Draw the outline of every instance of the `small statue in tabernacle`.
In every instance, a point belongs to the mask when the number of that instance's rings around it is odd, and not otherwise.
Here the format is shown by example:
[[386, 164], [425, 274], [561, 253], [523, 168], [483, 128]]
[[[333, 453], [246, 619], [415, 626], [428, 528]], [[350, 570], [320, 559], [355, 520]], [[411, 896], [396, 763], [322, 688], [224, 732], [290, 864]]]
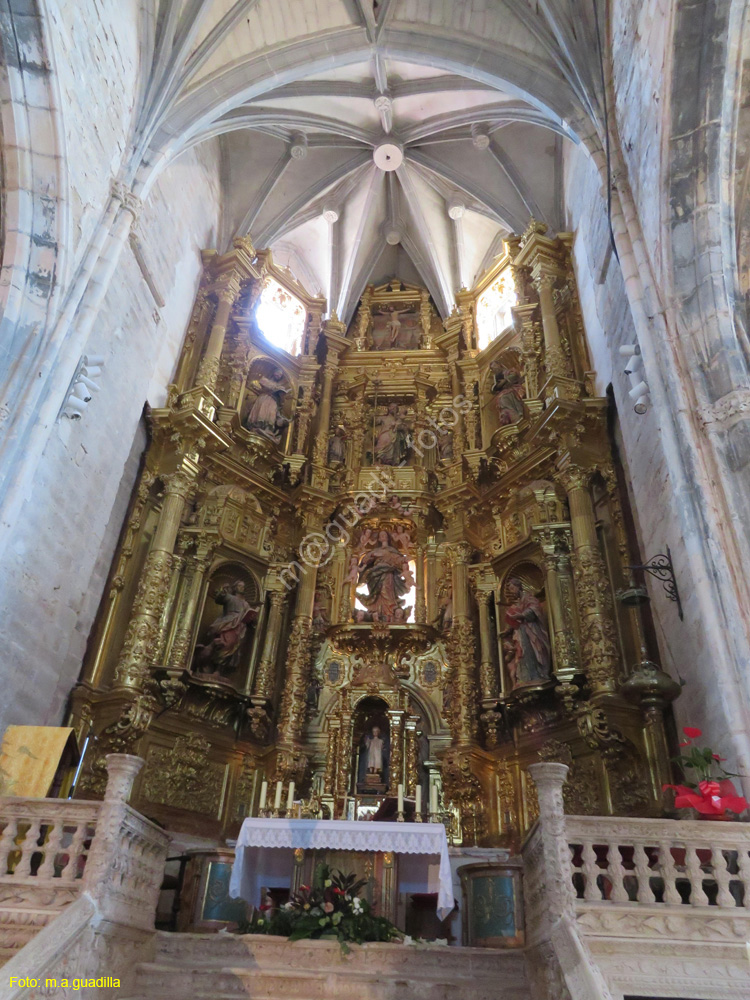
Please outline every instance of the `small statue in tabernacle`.
[[546, 614], [541, 603], [533, 594], [525, 593], [522, 581], [514, 577], [507, 583], [507, 593], [511, 602], [506, 609], [505, 618], [508, 628], [503, 634], [503, 647], [506, 657], [506, 665], [514, 686], [542, 683], [550, 678], [552, 666], [551, 647]]
[[374, 458], [375, 464], [398, 466], [405, 462], [409, 451], [408, 438], [412, 428], [404, 418], [397, 404], [392, 402], [388, 407], [386, 413], [376, 419], [376, 426], [374, 446]]
[[283, 413], [284, 398], [288, 391], [284, 383], [284, 373], [279, 367], [273, 371], [271, 378], [261, 375], [254, 384], [258, 394], [245, 421], [245, 425], [248, 430], [256, 430], [278, 443], [290, 421]]
[[192, 669], [201, 673], [216, 673], [227, 676], [235, 671], [239, 663], [240, 650], [248, 625], [257, 621], [258, 613], [257, 608], [253, 608], [244, 597], [245, 585], [241, 579], [222, 587], [214, 594], [214, 602], [223, 607], [224, 611], [208, 627], [203, 643], [196, 646]]
[[401, 599], [415, 584], [409, 567], [407, 556], [396, 547], [389, 532], [382, 529], [378, 534], [377, 544], [375, 548], [364, 553], [359, 561], [358, 583], [366, 585], [368, 594], [360, 594], [360, 601], [367, 609], [369, 621], [391, 623], [405, 620], [397, 611], [405, 609]]
[[500, 426], [505, 426], [516, 423], [521, 420], [524, 414], [524, 406], [523, 402], [524, 390], [522, 376], [518, 373], [504, 366], [499, 362], [495, 361], [490, 364], [490, 368], [494, 375], [494, 382], [491, 392], [496, 395], [496, 404]]
[[440, 432], [440, 436], [438, 440], [438, 450], [439, 460], [443, 462], [450, 462], [454, 459], [453, 436], [453, 431], [450, 429], [445, 429], [441, 428]]
[[341, 426], [337, 426], [332, 437], [330, 439], [328, 445], [327, 461], [329, 465], [340, 465], [345, 463], [346, 459], [345, 443], [346, 435], [344, 428]]

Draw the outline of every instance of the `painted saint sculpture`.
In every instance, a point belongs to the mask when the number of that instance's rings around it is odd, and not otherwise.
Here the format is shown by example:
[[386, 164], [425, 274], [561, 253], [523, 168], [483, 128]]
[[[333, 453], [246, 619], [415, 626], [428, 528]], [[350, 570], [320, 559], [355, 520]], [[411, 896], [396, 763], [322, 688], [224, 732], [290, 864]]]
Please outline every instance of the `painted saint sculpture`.
[[224, 612], [217, 617], [208, 627], [203, 643], [196, 646], [192, 669], [201, 673], [218, 673], [226, 677], [235, 671], [239, 663], [240, 648], [247, 631], [248, 624], [256, 622], [258, 615], [257, 610], [252, 607], [244, 597], [245, 585], [241, 579], [232, 584], [223, 586], [214, 595], [213, 601], [224, 608]]
[[524, 586], [521, 580], [514, 578], [508, 581], [507, 591], [512, 603], [506, 608], [505, 619], [508, 627], [505, 633], [504, 649], [506, 653], [506, 664], [514, 687], [545, 682], [550, 678], [552, 665], [551, 648], [546, 615], [541, 603], [533, 594], [524, 592]]

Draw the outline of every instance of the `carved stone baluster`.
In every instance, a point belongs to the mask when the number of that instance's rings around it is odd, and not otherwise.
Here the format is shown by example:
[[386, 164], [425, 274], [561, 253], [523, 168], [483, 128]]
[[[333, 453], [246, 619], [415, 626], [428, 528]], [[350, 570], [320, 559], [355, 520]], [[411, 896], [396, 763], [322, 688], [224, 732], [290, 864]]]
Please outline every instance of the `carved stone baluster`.
[[582, 872], [584, 880], [584, 888], [583, 899], [600, 902], [603, 898], [601, 890], [598, 883], [598, 878], [601, 873], [598, 863], [596, 853], [593, 844], [587, 840], [583, 845], [582, 854]]
[[[43, 847], [44, 857], [37, 873], [37, 877], [54, 877], [55, 862], [61, 850], [65, 831], [63, 816], [59, 816], [47, 824], [48, 829]], [[70, 850], [66, 852], [70, 858], [65, 868], [75, 867], [76, 855]]]
[[664, 903], [668, 905], [680, 905], [682, 901], [676, 886], [676, 881], [678, 873], [674, 861], [671, 848], [671, 842], [667, 841], [661, 841], [659, 847], [659, 862], [658, 869], [664, 883]]
[[712, 862], [713, 874], [718, 886], [718, 898], [717, 900], [719, 907], [728, 908], [734, 908], [736, 904], [730, 889], [730, 877], [726, 855], [720, 847], [713, 847], [712, 852]]
[[690, 906], [708, 905], [708, 898], [703, 888], [703, 882], [704, 874], [701, 867], [701, 863], [697, 853], [697, 849], [693, 846], [688, 845], [686, 849], [686, 867], [690, 882]]
[[634, 847], [634, 858], [635, 870], [638, 882], [637, 899], [639, 903], [651, 903], [655, 902], [655, 896], [650, 884], [650, 879], [652, 874], [649, 864], [649, 859], [644, 845], [637, 843]]
[[738, 859], [739, 877], [743, 887], [745, 904], [746, 908], [750, 899], [750, 853], [746, 846], [741, 846], [738, 850]]
[[607, 875], [612, 886], [610, 898], [612, 902], [628, 902], [629, 898], [626, 890], [624, 886], [624, 871], [622, 863], [622, 858], [618, 843], [615, 841], [607, 843]]
[[22, 856], [15, 870], [16, 875], [22, 877], [30, 876], [32, 874], [31, 869], [32, 860], [34, 856], [38, 851], [37, 841], [40, 835], [41, 822], [39, 818], [33, 818], [29, 827], [25, 834], [24, 839], [20, 847]]
[[8, 857], [10, 853], [15, 853], [16, 849], [15, 843], [15, 839], [18, 833], [18, 821], [11, 817], [7, 822], [0, 838], [0, 872], [4, 874], [8, 871]]

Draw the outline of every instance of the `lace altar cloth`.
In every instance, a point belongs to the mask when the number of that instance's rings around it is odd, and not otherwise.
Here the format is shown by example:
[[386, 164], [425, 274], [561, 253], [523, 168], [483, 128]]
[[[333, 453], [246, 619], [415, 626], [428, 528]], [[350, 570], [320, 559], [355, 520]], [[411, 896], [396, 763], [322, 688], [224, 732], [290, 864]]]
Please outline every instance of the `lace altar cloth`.
[[253, 888], [257, 880], [254, 870], [259, 860], [256, 849], [330, 849], [428, 855], [439, 856], [437, 916], [442, 920], [450, 914], [454, 907], [449, 856], [445, 829], [442, 824], [330, 820], [303, 820], [269, 819], [251, 817], [244, 820], [236, 845], [236, 853], [229, 888], [230, 896], [256, 903]]

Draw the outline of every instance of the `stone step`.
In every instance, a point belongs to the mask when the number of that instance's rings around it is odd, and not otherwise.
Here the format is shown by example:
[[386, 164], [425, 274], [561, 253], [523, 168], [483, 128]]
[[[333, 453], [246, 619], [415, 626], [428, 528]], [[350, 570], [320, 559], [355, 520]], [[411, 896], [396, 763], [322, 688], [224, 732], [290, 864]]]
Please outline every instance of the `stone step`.
[[187, 994], [194, 1000], [349, 1000], [402, 1000], [406, 995], [412, 1000], [529, 1000], [523, 953], [429, 945], [373, 944], [352, 947], [346, 955], [336, 941], [302, 941], [291, 944], [285, 939], [248, 935], [189, 935], [160, 933], [153, 961], [139, 965], [132, 1000], [182, 1000]]

